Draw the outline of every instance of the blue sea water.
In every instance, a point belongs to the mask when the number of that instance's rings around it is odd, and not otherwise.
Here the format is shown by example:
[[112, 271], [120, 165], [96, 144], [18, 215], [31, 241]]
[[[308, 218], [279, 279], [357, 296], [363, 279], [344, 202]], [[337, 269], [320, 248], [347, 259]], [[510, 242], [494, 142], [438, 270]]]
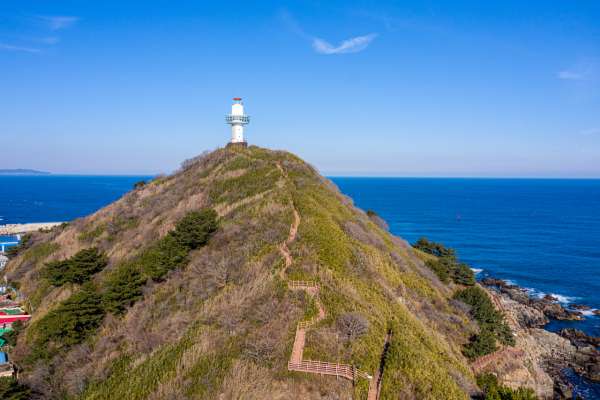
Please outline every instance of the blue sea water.
[[[412, 244], [422, 236], [456, 249], [460, 259], [476, 271], [478, 280], [487, 276], [507, 280], [516, 285], [531, 289], [530, 295], [540, 297], [550, 293], [559, 298], [563, 305], [578, 303], [600, 310], [600, 180], [502, 179], [371, 178], [333, 178], [342, 192], [351, 197], [357, 206], [365, 210], [372, 209], [388, 222], [392, 233], [400, 236]], [[546, 328], [553, 331], [568, 327], [576, 327], [592, 335], [600, 332], [600, 318], [591, 312], [585, 312], [586, 320], [582, 322], [553, 322]]]
[[[56, 222], [69, 221], [79, 217], [84, 217], [121, 198], [123, 194], [132, 189], [133, 184], [143, 179], [147, 180], [153, 178], [149, 176], [97, 176], [39, 175], [0, 175], [0, 225], [33, 222]], [[0, 243], [16, 241], [16, 237], [10, 237], [0, 236]]]

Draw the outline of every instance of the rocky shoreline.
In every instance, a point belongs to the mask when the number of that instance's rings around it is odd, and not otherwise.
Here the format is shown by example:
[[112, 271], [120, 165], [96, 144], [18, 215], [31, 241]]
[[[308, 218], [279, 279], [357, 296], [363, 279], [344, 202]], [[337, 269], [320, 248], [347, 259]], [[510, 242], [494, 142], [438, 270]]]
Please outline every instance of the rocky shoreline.
[[540, 328], [549, 323], [549, 318], [573, 321], [583, 320], [584, 316], [581, 312], [567, 309], [550, 298], [542, 299], [532, 298], [521, 288], [508, 285], [503, 280], [486, 278], [482, 282], [490, 295], [500, 304], [513, 331], [517, 342], [516, 348], [527, 353], [528, 357], [520, 361], [506, 357], [500, 362], [492, 364], [482, 371], [495, 373], [507, 386], [514, 388], [521, 386], [533, 388], [541, 399], [551, 400], [573, 399], [573, 386], [568, 379], [565, 368], [571, 369], [578, 375], [587, 381], [600, 383], [600, 354], [595, 346], [600, 346], [600, 338], [590, 336], [576, 329], [565, 329], [557, 333], [550, 332]]

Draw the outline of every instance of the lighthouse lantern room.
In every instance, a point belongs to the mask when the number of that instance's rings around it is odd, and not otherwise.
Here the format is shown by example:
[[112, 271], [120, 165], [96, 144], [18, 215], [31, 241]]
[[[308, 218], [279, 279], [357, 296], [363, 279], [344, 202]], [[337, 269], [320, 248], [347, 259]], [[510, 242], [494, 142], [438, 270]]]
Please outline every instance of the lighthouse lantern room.
[[243, 105], [240, 98], [234, 98], [234, 103], [232, 106], [232, 113], [227, 115], [226, 116], [226, 123], [231, 124], [232, 128], [232, 139], [227, 146], [239, 145], [247, 148], [247, 142], [243, 138], [243, 125], [248, 124], [250, 117], [249, 115], [244, 115], [243, 109]]

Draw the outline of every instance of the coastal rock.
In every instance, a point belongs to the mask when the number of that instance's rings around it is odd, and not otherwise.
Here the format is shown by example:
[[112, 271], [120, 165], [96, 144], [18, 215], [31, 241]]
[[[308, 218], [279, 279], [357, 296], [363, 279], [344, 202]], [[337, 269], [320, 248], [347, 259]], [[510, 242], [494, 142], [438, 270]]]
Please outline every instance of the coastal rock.
[[554, 303], [546, 299], [532, 298], [527, 294], [519, 291], [515, 291], [500, 287], [499, 292], [508, 296], [513, 300], [526, 306], [532, 307], [544, 313], [548, 317], [549, 317], [561, 320], [583, 320], [583, 315], [581, 312], [577, 311], [568, 310], [560, 304]]
[[581, 342], [586, 342], [600, 347], [600, 338], [590, 336], [583, 332], [577, 329], [571, 328], [566, 328], [556, 333], [564, 338], [577, 340]]
[[593, 310], [593, 314], [594, 313], [598, 315], [600, 315], [600, 310]]
[[559, 300], [559, 299], [555, 297], [550, 294], [546, 294], [544, 298], [546, 300], [553, 302], [558, 302]]
[[588, 306], [576, 304], [570, 304], [569, 307], [576, 309], [583, 310], [587, 310], [585, 311], [592, 309]]
[[509, 298], [503, 298], [502, 304], [505, 308], [516, 320], [521, 327], [528, 328], [534, 328], [541, 327], [549, 323], [549, 319], [539, 310], [525, 305]]
[[559, 385], [557, 389], [560, 395], [567, 399], [572, 399], [572, 394], [573, 396], [572, 390], [566, 385]]
[[600, 382], [600, 365], [590, 365], [587, 370], [587, 372], [586, 377], [591, 380], [596, 382]]
[[485, 277], [482, 281], [483, 284], [490, 286], [502, 287], [506, 287], [508, 282], [502, 279], [486, 278]]

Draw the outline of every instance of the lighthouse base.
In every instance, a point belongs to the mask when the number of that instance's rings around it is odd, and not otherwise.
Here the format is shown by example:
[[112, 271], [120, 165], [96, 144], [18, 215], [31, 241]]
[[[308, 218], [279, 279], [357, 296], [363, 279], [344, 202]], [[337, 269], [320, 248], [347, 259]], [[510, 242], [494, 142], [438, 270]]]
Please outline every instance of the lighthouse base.
[[231, 142], [231, 141], [225, 146], [228, 147], [239, 146], [247, 149], [248, 145], [247, 141], [239, 142]]

